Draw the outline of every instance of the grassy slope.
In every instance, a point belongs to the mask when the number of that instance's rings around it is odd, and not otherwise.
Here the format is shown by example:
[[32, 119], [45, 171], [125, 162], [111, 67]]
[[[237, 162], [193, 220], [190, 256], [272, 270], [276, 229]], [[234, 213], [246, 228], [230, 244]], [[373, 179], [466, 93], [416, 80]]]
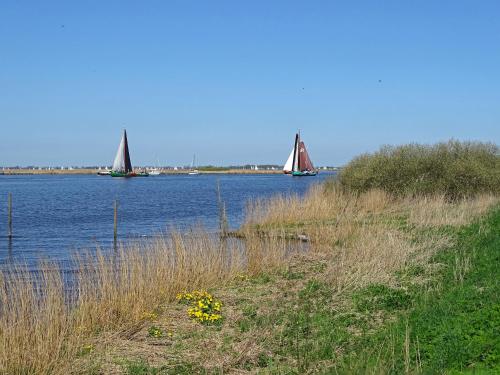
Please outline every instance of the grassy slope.
[[[147, 326], [123, 345], [113, 345], [104, 362], [112, 362], [128, 374], [223, 373], [234, 371], [272, 373], [372, 373], [377, 374], [464, 372], [494, 373], [499, 370], [500, 303], [499, 299], [500, 209], [496, 210], [486, 218], [462, 229], [440, 228], [446, 235], [455, 237], [455, 246], [437, 254], [427, 266], [410, 265], [398, 273], [396, 285], [371, 284], [364, 288], [350, 292], [341, 298], [326, 280], [329, 259], [298, 257], [284, 270], [251, 278], [242, 278], [214, 292], [225, 302], [224, 313], [226, 320], [222, 326], [208, 327], [190, 322], [184, 317], [185, 309], [182, 305], [165, 307], [171, 313], [153, 323], [172, 334], [156, 340], [147, 337]], [[151, 342], [144, 353], [138, 352], [137, 343]], [[116, 346], [131, 346], [117, 352]]]
[[[372, 335], [364, 336], [350, 348], [339, 365], [335, 366], [337, 372], [342, 373], [354, 370], [370, 373], [400, 373], [420, 370], [425, 373], [460, 373], [464, 372], [485, 373], [500, 373], [500, 210], [496, 209], [487, 219], [470, 225], [458, 233], [458, 242], [451, 250], [440, 252], [431, 262], [441, 266], [438, 275], [430, 283], [411, 289], [409, 293], [395, 293], [383, 288], [366, 293], [365, 308], [373, 312], [379, 310], [402, 309], [397, 316], [397, 320]], [[421, 273], [423, 270], [410, 270], [410, 274]], [[408, 273], [401, 278], [407, 278]]]

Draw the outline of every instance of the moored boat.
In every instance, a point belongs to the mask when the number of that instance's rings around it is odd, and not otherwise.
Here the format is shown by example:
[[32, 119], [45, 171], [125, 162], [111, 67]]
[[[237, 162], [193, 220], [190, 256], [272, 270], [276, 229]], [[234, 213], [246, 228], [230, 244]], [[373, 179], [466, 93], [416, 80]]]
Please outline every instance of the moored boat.
[[195, 160], [195, 155], [193, 155], [193, 158], [190, 170], [189, 169], [188, 175], [198, 175], [199, 173], [200, 172], [196, 169], [195, 168], [195, 164], [196, 158]]

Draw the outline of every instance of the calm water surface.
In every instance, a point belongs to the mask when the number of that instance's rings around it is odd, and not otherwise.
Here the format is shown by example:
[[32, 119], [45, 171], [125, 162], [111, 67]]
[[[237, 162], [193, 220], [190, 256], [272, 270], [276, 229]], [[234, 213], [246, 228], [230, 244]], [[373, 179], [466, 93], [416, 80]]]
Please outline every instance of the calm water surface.
[[[119, 200], [119, 240], [125, 240], [151, 236], [173, 226], [182, 230], [197, 224], [202, 224], [209, 230], [216, 231], [218, 224], [218, 214], [216, 190], [217, 179], [220, 183], [222, 196], [225, 202], [230, 226], [236, 229], [243, 220], [245, 203], [250, 199], [273, 196], [278, 193], [303, 194], [311, 184], [320, 182], [332, 174], [322, 173], [315, 177], [294, 178], [286, 175], [168, 175], [143, 178], [124, 179], [89, 175], [0, 176], [0, 267], [16, 262], [26, 263], [34, 268], [40, 258], [67, 263], [75, 252], [98, 247], [110, 248], [113, 240], [113, 200]], [[14, 238], [10, 242], [7, 237], [7, 195], [10, 191], [13, 196], [13, 222]]]

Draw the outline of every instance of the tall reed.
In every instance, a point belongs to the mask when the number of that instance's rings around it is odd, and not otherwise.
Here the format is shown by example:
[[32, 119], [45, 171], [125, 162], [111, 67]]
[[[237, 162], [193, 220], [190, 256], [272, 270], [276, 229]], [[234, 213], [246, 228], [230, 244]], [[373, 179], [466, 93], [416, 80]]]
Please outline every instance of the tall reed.
[[168, 237], [159, 237], [152, 241], [122, 246], [112, 255], [99, 251], [95, 254], [81, 255], [75, 259], [76, 279], [69, 299], [61, 272], [55, 264], [47, 263], [40, 264], [40, 271], [35, 274], [23, 267], [18, 267], [8, 272], [0, 272], [0, 374], [41, 374], [66, 373], [72, 362], [85, 345], [91, 344], [99, 332], [108, 331], [124, 336], [133, 325], [141, 323], [145, 314], [159, 308], [161, 304], [173, 300], [177, 293], [187, 290], [212, 288], [232, 278], [239, 272], [256, 273], [267, 267], [282, 264], [287, 250], [286, 242], [277, 238], [269, 238], [264, 241], [250, 234], [243, 247], [239, 240], [222, 240], [199, 229], [184, 234], [174, 233]]

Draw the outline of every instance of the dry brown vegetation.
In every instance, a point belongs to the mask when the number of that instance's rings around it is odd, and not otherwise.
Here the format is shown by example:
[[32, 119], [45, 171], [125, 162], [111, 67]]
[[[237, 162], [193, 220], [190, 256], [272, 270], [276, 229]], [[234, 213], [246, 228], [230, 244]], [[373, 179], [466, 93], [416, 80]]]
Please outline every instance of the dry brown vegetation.
[[205, 288], [224, 283], [239, 273], [256, 274], [266, 267], [271, 267], [282, 262], [286, 249], [285, 242], [278, 239], [249, 241], [249, 246], [243, 247], [236, 241], [221, 241], [199, 229], [183, 235], [177, 234], [151, 242], [123, 247], [112, 256], [98, 252], [96, 256], [90, 255], [76, 259], [78, 282], [69, 303], [60, 272], [54, 264], [42, 264], [36, 277], [21, 266], [7, 273], [0, 273], [0, 372], [5, 374], [36, 373], [68, 373], [72, 361], [87, 345], [92, 345], [102, 333], [110, 333], [125, 337], [139, 325], [151, 311], [155, 311], [161, 303], [172, 301], [177, 293], [194, 288]]
[[360, 194], [346, 192], [335, 183], [313, 186], [304, 198], [297, 196], [279, 196], [269, 200], [259, 200], [248, 205], [246, 222], [242, 230], [247, 231], [253, 228], [262, 233], [269, 233], [275, 236], [285, 232], [291, 237], [306, 236], [310, 239], [312, 252], [326, 252], [331, 255], [330, 267], [333, 280], [339, 289], [351, 286], [359, 288], [369, 282], [388, 281], [393, 272], [412, 261], [423, 262], [438, 250], [448, 245], [450, 240], [442, 235], [418, 237], [418, 241], [413, 241], [419, 229], [432, 227], [455, 226], [465, 225], [486, 212], [498, 200], [494, 195], [485, 194], [451, 203], [444, 195], [396, 198], [381, 190], [373, 190]]
[[[332, 287], [337, 296], [336, 303], [343, 304], [342, 292], [354, 290], [374, 282], [393, 283], [393, 272], [411, 263], [423, 264], [438, 249], [448, 245], [452, 239], [442, 235], [419, 235], [422, 228], [463, 225], [484, 212], [498, 200], [489, 194], [452, 203], [441, 196], [430, 197], [394, 198], [380, 190], [372, 190], [358, 195], [344, 192], [334, 184], [314, 186], [304, 198], [280, 196], [251, 203], [248, 207], [247, 220], [241, 230], [244, 240], [220, 240], [197, 229], [190, 232], [123, 247], [113, 256], [101, 254], [84, 256], [76, 260], [78, 281], [70, 304], [60, 274], [54, 264], [44, 264], [37, 279], [21, 268], [7, 274], [0, 274], [0, 372], [5, 374], [89, 372], [94, 370], [108, 373], [124, 371], [123, 363], [131, 359], [141, 359], [148, 364], [169, 366], [180, 361], [199, 364], [201, 368], [240, 372], [245, 363], [256, 364], [258, 354], [266, 351], [265, 341], [270, 339], [268, 327], [242, 332], [240, 325], [246, 312], [241, 309], [248, 304], [260, 306], [259, 313], [270, 314], [273, 308], [290, 300], [293, 291], [304, 287], [305, 278], [279, 278], [265, 285], [252, 281], [271, 272], [294, 272], [302, 274], [314, 274]], [[182, 306], [172, 303], [177, 292], [194, 289], [215, 289], [224, 303], [225, 322], [222, 328], [208, 327], [189, 321]], [[173, 334], [154, 341], [147, 337], [148, 314], [154, 311], [158, 316], [155, 323]], [[307, 252], [285, 239], [292, 235], [305, 235], [310, 239]]]

